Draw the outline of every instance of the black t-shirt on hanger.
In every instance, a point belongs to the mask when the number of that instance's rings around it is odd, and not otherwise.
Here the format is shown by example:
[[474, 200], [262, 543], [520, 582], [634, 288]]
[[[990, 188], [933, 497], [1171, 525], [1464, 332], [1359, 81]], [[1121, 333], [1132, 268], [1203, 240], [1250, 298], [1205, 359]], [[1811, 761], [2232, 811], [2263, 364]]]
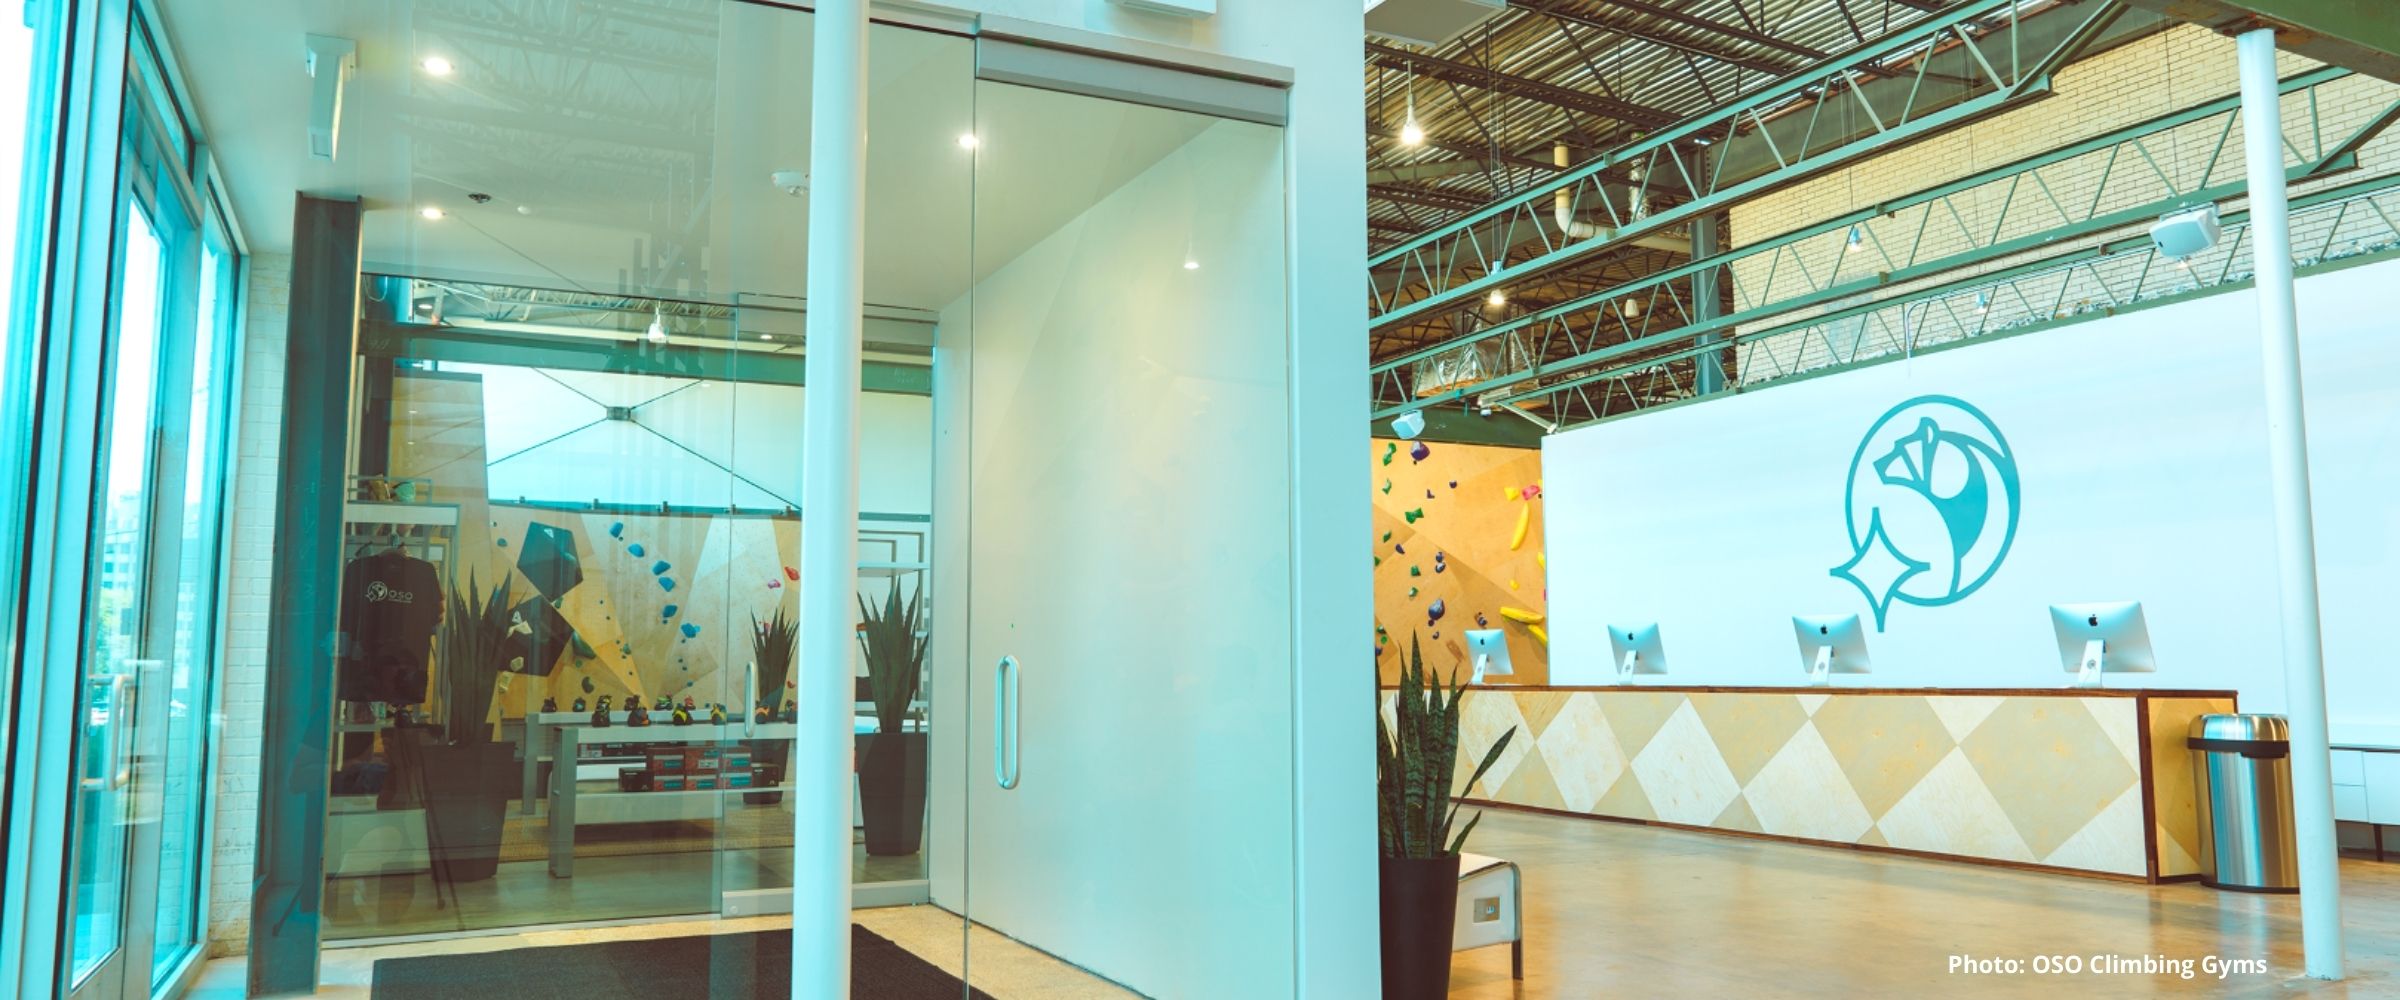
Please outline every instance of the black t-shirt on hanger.
[[413, 705], [426, 700], [427, 668], [432, 636], [443, 615], [443, 594], [438, 574], [432, 564], [395, 550], [356, 558], [344, 570], [341, 585], [340, 629], [345, 638], [337, 686], [340, 700]]

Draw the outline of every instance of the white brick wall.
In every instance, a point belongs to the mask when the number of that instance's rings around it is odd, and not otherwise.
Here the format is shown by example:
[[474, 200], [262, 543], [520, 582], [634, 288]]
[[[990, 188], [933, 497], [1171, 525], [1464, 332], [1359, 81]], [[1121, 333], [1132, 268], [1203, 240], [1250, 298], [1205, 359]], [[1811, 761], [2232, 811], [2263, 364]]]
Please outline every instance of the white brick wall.
[[251, 257], [246, 321], [242, 339], [244, 359], [232, 496], [231, 578], [226, 603], [228, 630], [222, 667], [221, 732], [208, 927], [211, 955], [239, 954], [246, 950], [257, 812], [271, 552], [273, 547], [277, 455], [280, 445], [291, 258], [285, 254], [256, 254]]

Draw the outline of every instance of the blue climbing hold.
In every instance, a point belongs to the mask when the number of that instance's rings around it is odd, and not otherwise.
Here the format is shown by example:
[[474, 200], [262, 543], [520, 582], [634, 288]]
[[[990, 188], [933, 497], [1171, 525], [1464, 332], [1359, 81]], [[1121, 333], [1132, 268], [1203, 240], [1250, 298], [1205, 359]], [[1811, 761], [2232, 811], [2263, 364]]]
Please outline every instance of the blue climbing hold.
[[500, 537], [495, 540], [496, 545], [499, 547], [507, 547], [509, 541], [504, 537]]
[[686, 622], [681, 627], [682, 634], [687, 638], [692, 638], [697, 637], [700, 633], [701, 629], [699, 625], [691, 622]]
[[636, 557], [644, 556], [645, 552], [644, 547], [638, 543], [633, 543], [628, 546], [628, 553]]
[[671, 567], [669, 563], [663, 560], [660, 560], [653, 563], [650, 571], [655, 575], [665, 574]]
[[607, 532], [613, 537], [621, 538], [624, 530], [624, 523], [620, 521], [612, 523]]
[[663, 619], [671, 619], [676, 616], [679, 610], [679, 605], [670, 603], [665, 605], [662, 609], [661, 614]]
[[661, 576], [657, 578], [660, 586], [667, 592], [671, 592], [675, 589], [676, 583], [672, 577]]

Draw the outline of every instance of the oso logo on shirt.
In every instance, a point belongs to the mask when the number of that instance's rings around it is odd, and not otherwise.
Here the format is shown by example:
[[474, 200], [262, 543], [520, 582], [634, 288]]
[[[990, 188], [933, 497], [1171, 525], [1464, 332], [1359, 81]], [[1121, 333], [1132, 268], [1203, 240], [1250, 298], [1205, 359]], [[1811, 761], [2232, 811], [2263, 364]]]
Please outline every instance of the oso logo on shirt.
[[381, 581], [371, 581], [365, 589], [363, 597], [368, 602], [413, 603], [413, 592], [392, 588]]

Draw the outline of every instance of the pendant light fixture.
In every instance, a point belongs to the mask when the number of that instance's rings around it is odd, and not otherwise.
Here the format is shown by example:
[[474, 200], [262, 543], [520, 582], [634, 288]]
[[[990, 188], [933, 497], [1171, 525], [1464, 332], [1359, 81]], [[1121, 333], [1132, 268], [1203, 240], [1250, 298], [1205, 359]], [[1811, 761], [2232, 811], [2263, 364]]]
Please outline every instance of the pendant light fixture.
[[1425, 141], [1426, 135], [1415, 114], [1414, 99], [1415, 79], [1412, 63], [1406, 70], [1408, 75], [1405, 103], [1406, 108], [1404, 122], [1399, 133], [1399, 140], [1403, 146], [1412, 147], [1421, 146]]
[[655, 344], [664, 343], [668, 340], [668, 333], [663, 320], [663, 306], [654, 306], [654, 317], [652, 323], [648, 326], [645, 336], [648, 341]]

